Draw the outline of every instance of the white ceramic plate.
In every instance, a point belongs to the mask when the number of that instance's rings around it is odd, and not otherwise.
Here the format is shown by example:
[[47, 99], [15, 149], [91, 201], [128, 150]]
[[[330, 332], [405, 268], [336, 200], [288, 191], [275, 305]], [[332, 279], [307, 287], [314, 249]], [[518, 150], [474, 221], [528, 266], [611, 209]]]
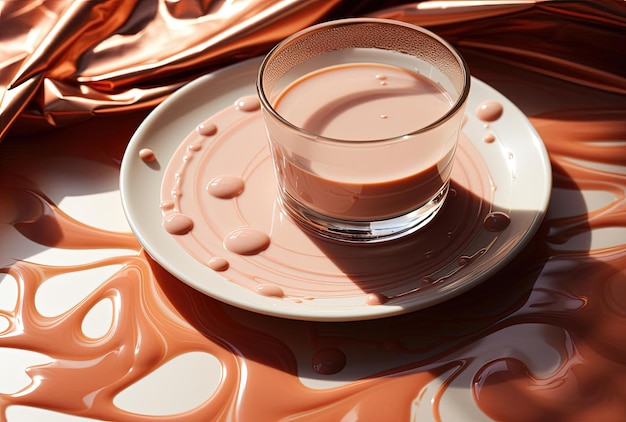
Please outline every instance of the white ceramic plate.
[[[256, 94], [254, 84], [260, 59], [255, 58], [207, 75], [186, 85], [155, 109], [139, 127], [129, 144], [122, 163], [120, 188], [124, 210], [132, 230], [150, 255], [166, 269], [182, 281], [210, 296], [235, 306], [265, 314], [295, 319], [325, 321], [356, 320], [379, 318], [408, 312], [427, 307], [457, 295], [480, 283], [506, 265], [531, 239], [541, 222], [546, 211], [551, 189], [551, 170], [547, 152], [537, 133], [520, 110], [497, 91], [474, 78], [467, 106], [464, 133], [470, 144], [465, 147], [477, 151], [490, 176], [489, 184], [493, 187], [489, 204], [496, 210], [504, 210], [511, 218], [511, 224], [502, 232], [488, 238], [481, 234], [466, 242], [467, 250], [457, 250], [441, 266], [448, 268], [446, 277], [430, 288], [407, 294], [415, 288], [415, 280], [406, 280], [405, 295], [401, 290], [398, 298], [381, 305], [368, 305], [362, 297], [330, 298], [318, 297], [314, 300], [293, 300], [263, 296], [226, 279], [189, 255], [162, 226], [162, 215], [159, 206], [163, 174], [170, 158], [183, 140], [206, 118], [231, 105], [240, 97]], [[476, 117], [475, 111], [481, 102], [494, 100], [503, 105], [504, 113], [498, 120], [487, 124]], [[448, 269], [462, 256], [473, 256], [481, 248], [485, 250], [468, 272]], [[139, 150], [149, 147], [157, 156], [159, 162], [148, 165], [139, 158]], [[488, 132], [495, 135], [496, 141], [487, 143], [483, 140]]]

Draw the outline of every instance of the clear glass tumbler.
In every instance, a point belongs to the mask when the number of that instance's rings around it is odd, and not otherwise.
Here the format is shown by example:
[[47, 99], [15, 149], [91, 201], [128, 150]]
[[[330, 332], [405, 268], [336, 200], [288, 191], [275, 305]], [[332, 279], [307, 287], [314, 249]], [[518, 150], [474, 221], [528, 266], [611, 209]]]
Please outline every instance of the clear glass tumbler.
[[414, 232], [430, 222], [444, 203], [447, 193], [471, 78], [465, 61], [451, 45], [430, 31], [413, 25], [387, 19], [356, 18], [331, 21], [307, 28], [285, 39], [268, 53], [260, 68], [257, 84], [278, 187], [278, 198], [284, 211], [304, 228], [319, 236], [346, 242], [378, 242], [397, 238]]

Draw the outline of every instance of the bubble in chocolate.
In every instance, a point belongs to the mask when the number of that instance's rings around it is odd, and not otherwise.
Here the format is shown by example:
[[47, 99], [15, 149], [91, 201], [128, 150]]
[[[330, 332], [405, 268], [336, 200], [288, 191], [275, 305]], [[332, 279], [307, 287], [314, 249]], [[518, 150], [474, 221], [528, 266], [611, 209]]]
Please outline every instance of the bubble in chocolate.
[[326, 348], [317, 351], [314, 355], [312, 361], [312, 367], [315, 372], [324, 375], [330, 375], [338, 373], [345, 368], [347, 360], [345, 354], [340, 350], [336, 348]]
[[199, 134], [203, 136], [211, 136], [217, 133], [217, 126], [212, 122], [207, 120], [199, 124], [196, 129]]
[[274, 284], [260, 284], [255, 288], [255, 292], [263, 296], [270, 297], [276, 297], [280, 298], [285, 297], [285, 294], [281, 287]]
[[207, 184], [206, 189], [209, 194], [215, 197], [223, 199], [227, 199], [235, 197], [241, 194], [244, 189], [244, 182], [239, 176], [221, 175], [214, 178]]
[[193, 221], [187, 216], [181, 213], [176, 212], [172, 212], [165, 215], [163, 221], [163, 226], [168, 233], [175, 235], [183, 235], [187, 233], [192, 230], [193, 226]]
[[498, 232], [502, 231], [508, 227], [510, 223], [510, 217], [506, 214], [502, 212], [491, 212], [484, 218], [483, 225], [486, 230], [492, 232]]
[[152, 149], [148, 148], [144, 148], [139, 151], [139, 156], [141, 160], [147, 163], [154, 162], [156, 159], [156, 155]]
[[237, 99], [235, 103], [235, 109], [245, 112], [252, 112], [260, 109], [260, 102], [257, 96], [248, 96]]
[[488, 100], [479, 104], [476, 110], [476, 114], [479, 119], [486, 122], [491, 122], [499, 119], [503, 112], [503, 106], [498, 102], [494, 100]]
[[229, 268], [230, 264], [229, 261], [224, 258], [220, 257], [212, 257], [207, 263], [208, 267], [215, 271], [221, 272], [225, 271]]
[[242, 227], [229, 232], [225, 237], [223, 243], [225, 248], [235, 253], [242, 255], [254, 255], [263, 251], [269, 247], [270, 239], [268, 235], [252, 227]]

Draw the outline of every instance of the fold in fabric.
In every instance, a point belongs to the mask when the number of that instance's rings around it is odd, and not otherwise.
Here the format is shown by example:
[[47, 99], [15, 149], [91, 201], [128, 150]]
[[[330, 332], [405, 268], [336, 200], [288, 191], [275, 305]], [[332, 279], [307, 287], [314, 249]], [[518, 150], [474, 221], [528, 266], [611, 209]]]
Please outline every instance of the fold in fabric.
[[417, 3], [363, 1], [356, 5], [340, 0], [142, 0], [0, 1], [0, 39], [3, 47], [0, 53], [0, 139], [12, 128], [18, 133], [27, 133], [51, 127], [68, 125], [101, 113], [119, 113], [153, 107], [186, 82], [231, 63], [263, 54], [277, 42], [300, 29], [322, 20], [366, 14], [410, 22], [432, 29], [468, 55], [471, 68], [479, 69], [481, 56], [506, 62], [542, 74], [616, 93], [626, 93], [626, 75], [624, 37], [626, 30], [626, 2], [614, 0], [588, 2], [568, 1], [425, 1]]
[[[378, 17], [395, 19], [433, 28], [463, 52], [483, 55], [533, 72], [619, 94], [626, 94], [626, 1], [601, 0], [592, 2], [568, 1], [519, 1], [515, 2], [435, 1], [390, 9], [377, 13]], [[471, 63], [479, 68], [481, 62]], [[460, 4], [455, 9], [451, 4]]]

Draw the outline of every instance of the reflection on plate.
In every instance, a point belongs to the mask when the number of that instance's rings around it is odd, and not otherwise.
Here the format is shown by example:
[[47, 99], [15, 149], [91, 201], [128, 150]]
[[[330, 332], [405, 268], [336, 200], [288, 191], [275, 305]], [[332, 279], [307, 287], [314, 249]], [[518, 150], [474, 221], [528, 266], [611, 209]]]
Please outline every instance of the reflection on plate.
[[[233, 305], [261, 313], [295, 319], [327, 321], [373, 319], [417, 310], [453, 297], [481, 282], [500, 269], [523, 248], [541, 223], [549, 199], [551, 180], [549, 161], [543, 144], [525, 116], [505, 97], [474, 78], [467, 107], [463, 138], [460, 143], [452, 183], [455, 195], [448, 199], [442, 212], [428, 228], [400, 241], [366, 248], [330, 243], [307, 236], [277, 209], [274, 199], [274, 186], [261, 121], [258, 115], [246, 116], [245, 130], [258, 134], [244, 144], [227, 141], [218, 134], [207, 141], [211, 147], [200, 151], [194, 165], [186, 169], [206, 181], [225, 172], [245, 178], [246, 192], [232, 200], [217, 199], [210, 205], [188, 202], [186, 207], [201, 207], [204, 212], [200, 224], [196, 223], [193, 236], [172, 236], [162, 227], [161, 186], [167, 165], [180, 159], [182, 141], [195, 142], [197, 125], [216, 113], [233, 106], [237, 99], [255, 94], [254, 82], [260, 59], [253, 59], [203, 77], [187, 85], [158, 107], [142, 124], [130, 142], [122, 163], [120, 187], [124, 209], [132, 229], [149, 254], [167, 270], [181, 280], [206, 294]], [[240, 226], [252, 226], [271, 235], [270, 248], [253, 256], [232, 254], [222, 246], [224, 234]], [[510, 224], [504, 230], [488, 230], [483, 221], [494, 211], [510, 216]], [[503, 105], [503, 114], [495, 119], [480, 119], [475, 111], [487, 101]], [[229, 269], [218, 274], [205, 264], [213, 256], [225, 257], [231, 263]], [[267, 202], [259, 203], [247, 199], [246, 191], [267, 190]], [[188, 242], [202, 244], [206, 255], [196, 258], [187, 252]], [[259, 294], [258, 286], [280, 286], [281, 296]], [[148, 163], [140, 158], [141, 149], [152, 149], [157, 160]], [[218, 156], [234, 158], [218, 160]]]

